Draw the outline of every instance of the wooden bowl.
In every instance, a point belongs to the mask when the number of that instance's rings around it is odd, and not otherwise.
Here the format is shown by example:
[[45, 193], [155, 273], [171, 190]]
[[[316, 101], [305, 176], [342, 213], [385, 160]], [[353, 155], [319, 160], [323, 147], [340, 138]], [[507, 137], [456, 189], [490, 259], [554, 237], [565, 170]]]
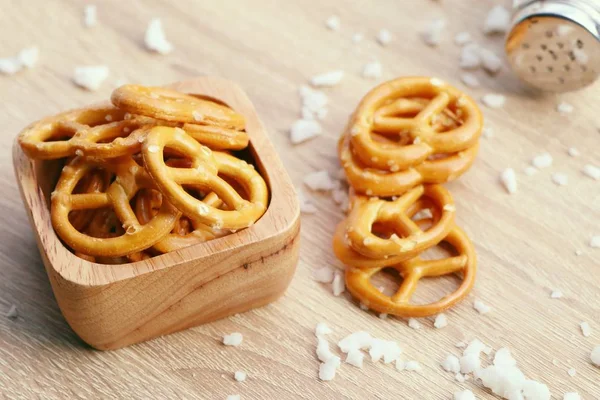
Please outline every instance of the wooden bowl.
[[65, 247], [52, 228], [49, 209], [49, 198], [62, 168], [62, 161], [32, 161], [25, 156], [16, 141], [13, 150], [13, 162], [20, 189], [37, 241], [39, 250], [60, 308], [70, 326], [88, 344], [98, 349], [114, 349], [147, 340], [268, 304], [282, 295], [291, 281], [297, 263], [299, 246], [299, 208], [292, 184], [249, 98], [236, 84], [220, 78], [203, 77], [170, 85], [176, 90], [217, 99], [245, 116], [247, 124], [246, 128], [251, 140], [249, 149], [255, 164], [270, 188], [270, 203], [265, 215], [251, 227], [224, 237], [138, 262], [119, 265], [106, 265], [89, 262], [78, 257]]

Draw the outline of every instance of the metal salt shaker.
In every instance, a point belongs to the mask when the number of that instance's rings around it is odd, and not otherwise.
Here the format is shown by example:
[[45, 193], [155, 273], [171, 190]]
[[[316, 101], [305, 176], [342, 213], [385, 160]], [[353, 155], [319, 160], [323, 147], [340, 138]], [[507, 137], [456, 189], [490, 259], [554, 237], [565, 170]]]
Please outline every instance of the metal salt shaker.
[[512, 26], [506, 42], [506, 51], [508, 59], [515, 73], [524, 81], [535, 87], [545, 91], [564, 92], [580, 89], [594, 82], [600, 74], [600, 0], [514, 0]]

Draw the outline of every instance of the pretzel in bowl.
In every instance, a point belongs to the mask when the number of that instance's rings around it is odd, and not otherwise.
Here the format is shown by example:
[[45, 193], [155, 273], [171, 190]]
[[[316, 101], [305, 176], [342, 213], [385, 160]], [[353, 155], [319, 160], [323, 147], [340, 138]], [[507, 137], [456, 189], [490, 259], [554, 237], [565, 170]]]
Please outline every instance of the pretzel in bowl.
[[[152, 247], [160, 253], [166, 253], [223, 236], [227, 231], [214, 229], [209, 226], [196, 221], [191, 220], [187, 217], [181, 216], [177, 221], [171, 233], [167, 235]], [[162, 203], [162, 195], [158, 191], [150, 189], [143, 189], [138, 192], [135, 202], [135, 209], [136, 215], [141, 224], [145, 224], [149, 222], [159, 210]], [[208, 205], [213, 207], [217, 207], [223, 202], [213, 193], [212, 193], [204, 197], [203, 201]]]
[[[129, 203], [141, 188], [155, 188], [154, 183], [146, 171], [135, 162], [131, 156], [101, 164], [81, 157], [76, 157], [64, 167], [55, 189], [51, 196], [51, 217], [54, 228], [61, 239], [75, 251], [92, 256], [111, 257], [126, 256], [147, 249], [159, 241], [172, 230], [180, 215], [179, 211], [166, 201], [163, 202], [159, 211], [147, 224], [141, 225]], [[101, 209], [113, 209], [123, 231], [122, 235], [98, 238], [77, 230], [69, 220], [69, 214], [73, 211]], [[106, 192], [73, 194], [75, 188], [81, 179], [99, 166], [115, 173], [115, 179]]]
[[[379, 170], [396, 171], [403, 170], [426, 161], [431, 155], [456, 153], [470, 148], [477, 142], [483, 126], [483, 119], [478, 107], [472, 99], [457, 89], [435, 78], [419, 77], [404, 77], [383, 83], [372, 90], [363, 98], [350, 120], [348, 132], [351, 139], [351, 145], [362, 164]], [[396, 143], [392, 140], [399, 137], [410, 137], [410, 143]], [[377, 140], [374, 134], [390, 139], [386, 141]]]
[[128, 84], [120, 87], [113, 91], [111, 98], [112, 103], [117, 107], [129, 113], [151, 117], [159, 120], [206, 125], [210, 125], [240, 130], [244, 129], [245, 121], [243, 116], [226, 106], [167, 88], [157, 87], [147, 87], [139, 85]]
[[150, 118], [135, 116], [126, 116], [126, 112], [109, 105], [100, 105], [70, 111], [46, 118], [30, 125], [21, 132], [18, 139], [21, 147], [28, 157], [35, 159], [56, 159], [78, 155], [83, 155], [98, 158], [113, 158], [138, 152], [146, 132], [144, 127], [154, 125], [158, 122]]
[[[268, 203], [268, 190], [265, 182], [253, 166], [244, 161], [222, 152], [213, 152], [199, 143], [179, 128], [155, 127], [150, 131], [142, 148], [143, 159], [147, 169], [166, 199], [190, 218], [217, 229], [239, 229], [249, 227], [263, 215]], [[224, 204], [223, 209], [214, 207], [188, 193], [185, 187], [191, 187], [208, 193], [213, 192]], [[163, 157], [166, 149], [192, 161], [188, 168], [176, 168], [167, 166]], [[240, 186], [247, 199], [233, 187], [230, 180]]]
[[468, 170], [475, 160], [479, 147], [478, 143], [460, 152], [447, 155], [439, 155], [407, 169], [393, 172], [371, 168], [363, 163], [358, 157], [358, 152], [351, 147], [350, 139], [346, 133], [340, 139], [338, 146], [339, 156], [349, 184], [358, 192], [372, 196], [388, 197], [401, 194], [413, 187], [424, 183], [437, 184], [448, 182], [454, 180]]
[[[347, 268], [345, 275], [346, 287], [353, 296], [368, 307], [381, 313], [386, 313], [401, 317], [424, 317], [434, 315], [446, 310], [464, 298], [470, 291], [474, 284], [476, 272], [476, 257], [473, 245], [465, 233], [459, 227], [454, 226], [443, 240], [456, 249], [458, 255], [441, 259], [425, 260], [417, 256], [390, 266], [399, 272], [403, 280], [397, 292], [391, 296], [387, 296], [377, 289], [371, 282], [371, 278], [383, 269], [383, 266], [371, 268]], [[459, 287], [452, 293], [437, 301], [427, 304], [412, 304], [411, 300], [420, 280], [424, 278], [437, 277], [451, 274], [462, 274], [462, 281]]]

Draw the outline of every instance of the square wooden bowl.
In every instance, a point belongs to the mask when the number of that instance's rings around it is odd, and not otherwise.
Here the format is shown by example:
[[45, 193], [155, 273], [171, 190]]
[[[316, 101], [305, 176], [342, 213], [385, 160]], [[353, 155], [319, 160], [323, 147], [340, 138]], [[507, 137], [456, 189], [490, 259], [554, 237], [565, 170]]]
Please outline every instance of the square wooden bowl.
[[62, 168], [62, 163], [57, 161], [32, 161], [26, 157], [16, 142], [13, 149], [13, 162], [20, 189], [54, 293], [62, 313], [73, 330], [88, 344], [98, 349], [114, 349], [157, 337], [268, 304], [282, 295], [290, 283], [297, 263], [299, 247], [299, 208], [293, 186], [250, 100], [238, 85], [220, 78], [202, 77], [192, 80], [175, 83], [171, 87], [182, 92], [210, 97], [219, 100], [245, 116], [250, 140], [249, 150], [257, 167], [270, 189], [270, 201], [266, 214], [251, 227], [223, 237], [139, 262], [119, 265], [106, 265], [89, 262], [74, 255], [58, 238], [52, 227], [49, 208], [49, 198]]

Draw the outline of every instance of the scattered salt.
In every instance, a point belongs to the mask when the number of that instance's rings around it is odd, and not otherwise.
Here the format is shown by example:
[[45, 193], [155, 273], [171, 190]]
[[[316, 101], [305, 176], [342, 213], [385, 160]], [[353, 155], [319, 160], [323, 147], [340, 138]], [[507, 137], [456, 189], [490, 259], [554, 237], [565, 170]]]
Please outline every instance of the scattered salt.
[[321, 336], [317, 336], [317, 342], [316, 353], [317, 357], [321, 362], [325, 363], [330, 359], [334, 357], [336, 357], [331, 351], [329, 347], [329, 344], [326, 339], [325, 339]]
[[459, 373], [461, 368], [459, 358], [453, 355], [448, 355], [445, 360], [441, 363], [443, 369], [448, 372]]
[[595, 166], [590, 164], [586, 164], [583, 168], [582, 171], [585, 175], [595, 180], [600, 180], [600, 167]]
[[362, 331], [357, 331], [347, 336], [338, 342], [338, 346], [342, 352], [347, 353], [352, 350], [356, 350], [367, 349], [371, 347], [373, 340], [372, 336], [368, 332]]
[[422, 325], [421, 324], [417, 319], [413, 318], [409, 318], [408, 321], [408, 326], [411, 328], [416, 330], [421, 329]]
[[581, 399], [580, 395], [576, 392], [568, 392], [564, 394], [563, 399], [564, 400], [581, 400]]
[[337, 368], [340, 366], [341, 362], [340, 358], [336, 356], [330, 358], [327, 362], [321, 363], [319, 370], [319, 378], [323, 381], [331, 381], [335, 376]]
[[481, 301], [479, 300], [475, 300], [473, 306], [476, 311], [480, 314], [486, 314], [490, 312], [491, 310], [491, 308]]
[[595, 248], [600, 248], [600, 235], [595, 235], [591, 237], [589, 244], [590, 247]]
[[247, 376], [246, 372], [242, 371], [236, 371], [234, 374], [234, 379], [239, 382], [244, 382]]
[[506, 101], [506, 99], [504, 95], [493, 93], [489, 93], [484, 95], [481, 99], [483, 104], [490, 108], [494, 109], [498, 109], [503, 107]]
[[346, 357], [345, 362], [356, 367], [361, 368], [363, 367], [364, 355], [364, 353], [357, 349], [353, 349], [348, 352]]
[[538, 169], [550, 167], [551, 166], [553, 162], [553, 158], [551, 154], [547, 153], [541, 153], [543, 154], [536, 155], [532, 160], [532, 165]]
[[551, 295], [550, 293], [550, 298], [555, 299], [561, 298], [563, 297], [563, 293], [559, 290], [552, 290]]
[[372, 61], [368, 63], [363, 67], [362, 76], [367, 79], [380, 79], [382, 75], [382, 66], [380, 62], [378, 61]]
[[588, 337], [591, 336], [592, 332], [592, 330], [589, 323], [584, 321], [580, 323], [580, 327], [582, 334], [584, 337]]
[[501, 183], [502, 183], [509, 194], [513, 194], [516, 193], [518, 185], [517, 182], [515, 173], [513, 169], [511, 168], [507, 168], [501, 173], [500, 178]]
[[240, 346], [243, 340], [243, 336], [242, 334], [238, 332], [233, 332], [235, 333], [228, 334], [223, 336], [223, 344], [227, 346], [233, 346], [235, 347]]
[[474, 69], [478, 68], [481, 64], [481, 58], [479, 48], [476, 44], [471, 43], [464, 46], [461, 50], [460, 56], [459, 63], [460, 68], [465, 69]]
[[454, 393], [454, 400], [476, 400], [475, 396], [471, 390], [465, 389], [465, 390], [457, 392]]
[[595, 365], [599, 367], [600, 367], [600, 345], [597, 345], [592, 351], [590, 355], [591, 362]]
[[454, 40], [455, 44], [462, 46], [468, 43], [472, 40], [470, 33], [464, 31], [455, 35]]
[[106, 66], [100, 65], [98, 66], [81, 66], [75, 68], [74, 73], [73, 79], [74, 83], [81, 87], [86, 89], [92, 91], [98, 90], [109, 74], [109, 68]]
[[557, 111], [562, 114], [569, 114], [573, 112], [574, 111], [574, 107], [570, 104], [565, 102], [562, 102], [557, 105]]
[[145, 45], [148, 50], [156, 52], [160, 54], [165, 55], [173, 51], [173, 46], [167, 39], [163, 29], [161, 20], [158, 18], [154, 18], [150, 20], [150, 21], [146, 30], [144, 40]]
[[405, 370], [410, 371], [417, 371], [421, 370], [421, 366], [419, 362], [414, 360], [410, 360], [412, 361], [407, 361], [405, 364]]
[[535, 175], [538, 171], [538, 169], [534, 167], [530, 166], [527, 166], [524, 170], [525, 175], [527, 176], [531, 176]]
[[493, 74], [499, 72], [502, 66], [502, 59], [497, 55], [493, 52], [485, 48], [482, 48], [478, 51], [480, 52], [481, 64], [484, 69], [489, 72]]
[[577, 157], [580, 156], [580, 153], [578, 149], [573, 147], [570, 147], [567, 152], [569, 156], [573, 157]]
[[290, 129], [290, 139], [293, 144], [299, 144], [320, 135], [322, 133], [322, 129], [321, 125], [318, 121], [311, 119], [299, 119], [293, 123]]
[[497, 5], [491, 9], [488, 13], [484, 22], [483, 31], [485, 34], [504, 33], [507, 31], [510, 25], [510, 13], [504, 6]]
[[355, 33], [354, 33], [351, 40], [352, 40], [353, 43], [358, 43], [362, 41], [364, 37], [364, 34], [362, 33], [357, 33], [359, 32]]
[[315, 331], [315, 335], [318, 336], [327, 335], [332, 333], [333, 331], [329, 328], [325, 322], [319, 322], [316, 326]]
[[442, 37], [443, 31], [446, 25], [446, 21], [442, 19], [435, 19], [428, 24], [425, 30], [421, 35], [423, 40], [427, 45], [431, 46], [435, 46], [439, 45]]
[[340, 83], [344, 76], [344, 70], [334, 70], [336, 71], [331, 71], [314, 76], [311, 80], [311, 84], [316, 87], [331, 87], [336, 85]]
[[575, 368], [569, 368], [567, 372], [567, 374], [571, 377], [572, 377], [576, 376], [577, 372]]
[[328, 17], [326, 21], [325, 22], [326, 27], [330, 30], [335, 31], [339, 31], [340, 29], [341, 24], [340, 19], [337, 15], [333, 15], [329, 17]]
[[476, 88], [480, 86], [480, 84], [479, 80], [474, 74], [470, 73], [464, 73], [462, 74], [461, 75], [461, 81], [467, 86], [471, 88]]
[[448, 325], [448, 321], [446, 315], [442, 313], [436, 316], [434, 323], [434, 327], [438, 329], [440, 329], [445, 327]]
[[13, 320], [18, 318], [18, 310], [16, 306], [15, 304], [11, 305], [7, 313], [6, 312], [6, 317]]
[[334, 278], [332, 282], [332, 289], [333, 295], [337, 297], [338, 296], [342, 294], [345, 290], [345, 284], [343, 275], [339, 271], [335, 271]]
[[460, 372], [464, 374], [473, 372], [480, 368], [481, 364], [478, 352], [477, 354], [470, 354], [464, 355], [459, 359], [460, 365]]
[[318, 191], [316, 190], [327, 191], [336, 189], [336, 181], [332, 180], [329, 174], [326, 170], [322, 170], [306, 174], [303, 180], [303, 183], [312, 190]]
[[84, 16], [83, 23], [85, 27], [92, 27], [96, 25], [97, 23], [97, 7], [94, 5], [87, 5], [84, 9]]
[[309, 214], [314, 214], [318, 211], [316, 207], [310, 200], [301, 188], [299, 188], [296, 190], [299, 202], [300, 210], [302, 213]]
[[383, 46], [385, 46], [389, 44], [392, 40], [392, 36], [390, 31], [385, 29], [383, 29], [378, 32], [378, 34], [376, 38], [379, 43]]

